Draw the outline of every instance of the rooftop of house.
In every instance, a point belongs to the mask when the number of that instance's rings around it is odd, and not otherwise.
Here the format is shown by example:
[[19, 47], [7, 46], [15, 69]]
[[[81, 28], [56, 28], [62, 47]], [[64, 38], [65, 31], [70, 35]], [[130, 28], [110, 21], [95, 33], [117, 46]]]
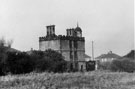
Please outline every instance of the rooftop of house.
[[122, 57], [114, 53], [112, 53], [112, 51], [108, 52], [107, 54], [103, 54], [95, 58], [97, 59], [101, 59], [108, 58], [106, 59], [113, 58], [118, 58]]
[[91, 58], [89, 55], [85, 54], [85, 58]]
[[4, 50], [7, 52], [22, 52], [18, 50], [10, 47], [4, 46]]
[[122, 57], [125, 57], [135, 59], [135, 50], [131, 50], [129, 53]]

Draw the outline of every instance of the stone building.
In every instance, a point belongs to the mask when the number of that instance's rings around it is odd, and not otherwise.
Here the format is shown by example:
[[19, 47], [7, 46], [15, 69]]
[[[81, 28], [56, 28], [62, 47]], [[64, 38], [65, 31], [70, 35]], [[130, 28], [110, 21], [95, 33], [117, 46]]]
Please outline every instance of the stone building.
[[82, 31], [80, 27], [78, 25], [76, 28], [68, 29], [66, 30], [67, 34], [68, 35], [56, 35], [55, 32], [55, 25], [48, 25], [50, 26], [46, 26], [47, 30], [47, 35], [44, 37], [39, 37], [39, 50], [44, 51], [48, 49], [52, 49], [62, 54], [65, 60], [69, 62], [69, 65], [68, 65], [70, 69], [80, 70], [84, 70], [86, 69], [85, 56], [85, 39], [86, 38], [82, 37]]

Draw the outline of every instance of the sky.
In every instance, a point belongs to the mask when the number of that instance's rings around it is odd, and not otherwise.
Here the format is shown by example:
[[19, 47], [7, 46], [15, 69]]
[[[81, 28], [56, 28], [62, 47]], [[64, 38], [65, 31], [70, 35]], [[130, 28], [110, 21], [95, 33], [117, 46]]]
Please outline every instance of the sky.
[[36, 50], [40, 49], [39, 48], [39, 37], [47, 35], [46, 34], [46, 26], [54, 24], [56, 26], [55, 30], [57, 35], [61, 34], [66, 35], [66, 29], [69, 28], [75, 28], [77, 25], [77, 21], [83, 32], [83, 37], [85, 37], [85, 46], [86, 54], [90, 55], [91, 57], [91, 51], [92, 47], [91, 46], [93, 40], [94, 42], [94, 51], [95, 57], [108, 52], [111, 51], [121, 56], [125, 55], [126, 54], [131, 50], [135, 48], [134, 31], [134, 0], [0, 0], [0, 37], [4, 37], [7, 40], [13, 40], [13, 42], [12, 47], [19, 50], [23, 51], [27, 51], [31, 49], [32, 48]]

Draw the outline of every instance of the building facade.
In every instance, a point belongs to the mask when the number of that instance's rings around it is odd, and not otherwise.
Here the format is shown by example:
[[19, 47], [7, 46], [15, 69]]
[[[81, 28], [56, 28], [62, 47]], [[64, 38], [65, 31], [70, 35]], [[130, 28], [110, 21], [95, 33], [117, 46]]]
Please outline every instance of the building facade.
[[103, 54], [97, 57], [96, 60], [102, 63], [105, 62], [111, 62], [116, 59], [120, 58], [120, 56], [116, 54], [111, 51], [110, 50], [107, 54]]
[[65, 30], [67, 31], [67, 35], [66, 36], [64, 35], [56, 35], [55, 32], [55, 25], [49, 25], [51, 26], [46, 26], [47, 30], [47, 35], [44, 37], [39, 37], [39, 50], [44, 51], [48, 49], [51, 49], [56, 51], [60, 53], [61, 53], [65, 60], [69, 62], [69, 65], [70, 69], [80, 70], [84, 70], [86, 69], [85, 56], [85, 39], [86, 38], [82, 37], [82, 31], [80, 27], [78, 26], [75, 28]]

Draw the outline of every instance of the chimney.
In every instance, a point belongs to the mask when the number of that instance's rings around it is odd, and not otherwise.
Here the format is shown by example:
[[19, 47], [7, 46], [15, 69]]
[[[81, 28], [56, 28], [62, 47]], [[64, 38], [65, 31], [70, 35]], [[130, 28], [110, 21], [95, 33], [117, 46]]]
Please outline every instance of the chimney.
[[46, 26], [47, 30], [47, 36], [54, 35], [55, 35], [55, 25], [48, 25], [50, 26]]

